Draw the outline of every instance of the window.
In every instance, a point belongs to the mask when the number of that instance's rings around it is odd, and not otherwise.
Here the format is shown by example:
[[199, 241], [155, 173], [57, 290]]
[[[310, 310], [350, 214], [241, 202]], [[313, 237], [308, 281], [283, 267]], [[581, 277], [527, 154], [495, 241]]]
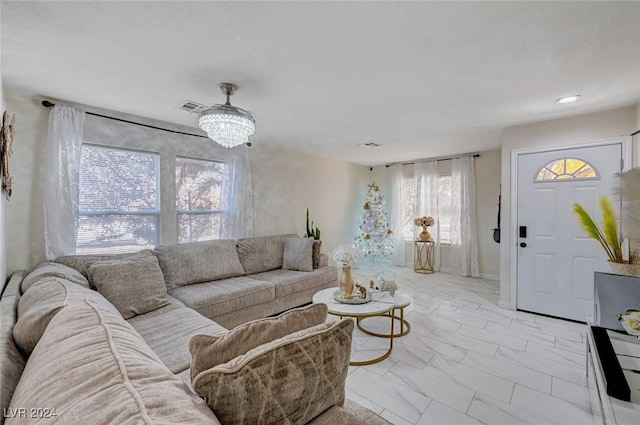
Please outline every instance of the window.
[[582, 160], [575, 158], [563, 158], [552, 161], [547, 164], [539, 171], [535, 180], [537, 182], [560, 180], [578, 179], [583, 180], [598, 179], [598, 176], [594, 168], [588, 163]]
[[178, 221], [178, 243], [218, 239], [220, 235], [221, 195], [221, 187], [224, 164], [219, 162], [177, 157], [176, 162], [176, 205]]
[[79, 222], [76, 253], [81, 254], [128, 252], [153, 247], [157, 244], [158, 238], [159, 198], [159, 155], [157, 154], [83, 144], [81, 155], [79, 189]]
[[[447, 244], [451, 243], [451, 226], [452, 204], [451, 199], [452, 179], [451, 175], [442, 175], [438, 177], [438, 204], [439, 214], [438, 219], [441, 243]], [[414, 223], [414, 218], [416, 218], [415, 206], [416, 202], [416, 183], [414, 178], [403, 178], [404, 221], [403, 234], [405, 240], [410, 241], [414, 240], [417, 229]]]

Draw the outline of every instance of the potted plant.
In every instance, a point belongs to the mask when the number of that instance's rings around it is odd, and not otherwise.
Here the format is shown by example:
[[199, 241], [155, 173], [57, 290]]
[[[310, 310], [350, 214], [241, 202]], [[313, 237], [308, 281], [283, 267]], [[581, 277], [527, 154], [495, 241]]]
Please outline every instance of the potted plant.
[[629, 260], [624, 260], [623, 249], [623, 237], [618, 232], [619, 226], [611, 200], [604, 196], [600, 201], [602, 212], [602, 227], [601, 229], [588, 212], [579, 204], [574, 204], [573, 210], [577, 215], [586, 234], [599, 242], [607, 255], [609, 263], [614, 273], [618, 274], [634, 276], [640, 276], [640, 264], [636, 264], [637, 254], [632, 252], [631, 243], [628, 244], [629, 248], [628, 255]]

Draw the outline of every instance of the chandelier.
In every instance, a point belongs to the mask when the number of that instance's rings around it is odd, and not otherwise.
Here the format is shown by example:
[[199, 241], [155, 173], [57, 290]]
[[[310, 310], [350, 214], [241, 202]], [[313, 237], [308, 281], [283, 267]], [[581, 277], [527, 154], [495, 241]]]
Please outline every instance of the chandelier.
[[252, 112], [230, 105], [230, 97], [237, 91], [237, 85], [230, 83], [221, 83], [219, 86], [221, 90], [226, 96], [226, 104], [215, 104], [202, 111], [199, 118], [199, 127], [207, 133], [208, 137], [226, 148], [230, 148], [247, 142], [250, 135], [254, 134], [255, 130], [255, 116]]

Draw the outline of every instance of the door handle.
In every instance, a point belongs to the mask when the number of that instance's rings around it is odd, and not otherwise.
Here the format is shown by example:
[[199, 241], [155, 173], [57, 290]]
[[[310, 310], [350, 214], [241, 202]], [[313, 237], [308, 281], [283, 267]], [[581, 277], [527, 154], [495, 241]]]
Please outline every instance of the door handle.
[[520, 247], [524, 248], [528, 245], [524, 242], [521, 242], [520, 245]]

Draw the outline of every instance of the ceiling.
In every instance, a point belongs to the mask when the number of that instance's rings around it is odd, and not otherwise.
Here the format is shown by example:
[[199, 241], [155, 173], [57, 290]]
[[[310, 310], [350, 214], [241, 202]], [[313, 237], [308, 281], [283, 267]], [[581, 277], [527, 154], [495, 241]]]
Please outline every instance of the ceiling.
[[[176, 108], [186, 99], [206, 104], [223, 103], [224, 99], [216, 84], [234, 81], [240, 88], [231, 103], [256, 113], [258, 129], [250, 141], [370, 165], [498, 148], [503, 127], [637, 104], [640, 99], [640, 2], [170, 2], [15, 2], [1, 1], [2, 24], [2, 76], [5, 89], [74, 102], [197, 128], [197, 116]], [[561, 106], [553, 100], [568, 94], [582, 94], [581, 101]], [[372, 142], [383, 145], [368, 150], [357, 145]]]

